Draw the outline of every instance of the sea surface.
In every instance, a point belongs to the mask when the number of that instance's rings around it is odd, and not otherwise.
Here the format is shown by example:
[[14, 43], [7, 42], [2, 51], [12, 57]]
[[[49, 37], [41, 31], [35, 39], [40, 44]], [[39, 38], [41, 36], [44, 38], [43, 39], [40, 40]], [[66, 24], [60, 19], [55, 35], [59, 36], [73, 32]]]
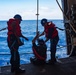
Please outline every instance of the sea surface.
[[[21, 26], [22, 34], [28, 38], [30, 40], [28, 41], [24, 40], [24, 44], [22, 47], [21, 45], [19, 49], [20, 57], [20, 62], [21, 64], [25, 64], [30, 63], [30, 57], [34, 56], [32, 50], [32, 42], [31, 42], [34, 37], [35, 37], [36, 33], [37, 21], [35, 20], [23, 20], [20, 25]], [[10, 51], [7, 44], [7, 28], [6, 30], [0, 31], [0, 66], [3, 66], [10, 65], [10, 58], [11, 54], [10, 56]], [[66, 47], [63, 47], [67, 45], [66, 44], [65, 31], [60, 31], [62, 30], [57, 29], [59, 34], [59, 38], [60, 38], [58, 43], [56, 55], [57, 58], [62, 58], [67, 57], [67, 52], [66, 49], [67, 51]], [[51, 21], [58, 27], [64, 29], [64, 25], [63, 20], [48, 20]], [[0, 30], [3, 28], [7, 27], [7, 21], [0, 21]], [[50, 59], [50, 55], [49, 46], [50, 48], [49, 40], [46, 44], [48, 48], [47, 51], [48, 49], [47, 54], [47, 60]], [[38, 30], [41, 34], [44, 29], [40, 23], [40, 19], [38, 22]], [[41, 36], [43, 37], [39, 37], [42, 38], [45, 40], [45, 36]]]

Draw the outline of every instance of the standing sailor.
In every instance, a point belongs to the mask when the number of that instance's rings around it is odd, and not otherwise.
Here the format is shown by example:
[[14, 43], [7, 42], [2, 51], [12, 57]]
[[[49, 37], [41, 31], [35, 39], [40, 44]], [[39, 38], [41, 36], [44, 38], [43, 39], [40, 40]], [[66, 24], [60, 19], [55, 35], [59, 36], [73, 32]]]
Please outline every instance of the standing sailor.
[[20, 56], [18, 51], [19, 47], [20, 46], [24, 44], [20, 41], [20, 39], [18, 38], [22, 37], [26, 39], [27, 41], [28, 39], [24, 36], [22, 35], [21, 31], [20, 24], [22, 20], [22, 17], [18, 14], [13, 17], [15, 18], [9, 19], [8, 23], [7, 21], [8, 29], [8, 34], [7, 32], [8, 38], [7, 39], [9, 50], [10, 48], [11, 57], [10, 61], [11, 65], [11, 72], [19, 73], [23, 73], [26, 71], [21, 69], [20, 68]]
[[58, 31], [56, 29], [55, 24], [51, 22], [47, 22], [47, 18], [46, 20], [45, 18], [41, 20], [41, 23], [44, 28], [44, 29], [43, 33], [38, 36], [41, 36], [45, 34], [46, 40], [45, 41], [46, 43], [49, 39], [50, 41], [50, 45], [51, 59], [46, 63], [50, 64], [54, 64], [56, 61], [56, 56], [55, 58], [56, 52], [56, 47], [59, 40]]

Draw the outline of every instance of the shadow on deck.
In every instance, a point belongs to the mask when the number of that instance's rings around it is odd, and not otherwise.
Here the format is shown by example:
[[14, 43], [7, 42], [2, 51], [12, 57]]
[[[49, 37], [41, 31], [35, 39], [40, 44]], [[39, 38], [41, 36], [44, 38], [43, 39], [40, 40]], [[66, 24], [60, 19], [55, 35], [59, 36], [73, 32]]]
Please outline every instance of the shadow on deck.
[[[68, 57], [70, 58], [66, 58], [58, 59], [58, 62], [54, 65], [50, 65], [40, 66], [36, 66], [30, 63], [31, 64], [27, 64], [21, 65], [22, 68], [26, 69], [26, 72], [23, 74], [17, 74], [20, 75], [76, 75], [76, 57]], [[6, 67], [1, 67], [1, 71], [0, 75], [14, 75], [14, 74], [10, 72], [10, 66], [4, 66]]]

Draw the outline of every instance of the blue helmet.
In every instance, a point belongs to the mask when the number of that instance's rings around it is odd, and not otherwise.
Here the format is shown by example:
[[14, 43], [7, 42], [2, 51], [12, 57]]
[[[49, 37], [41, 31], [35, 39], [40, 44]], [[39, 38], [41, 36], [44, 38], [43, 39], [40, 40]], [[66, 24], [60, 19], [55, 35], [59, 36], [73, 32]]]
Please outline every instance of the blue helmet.
[[43, 27], [46, 22], [47, 24], [47, 18], [46, 20], [45, 18], [41, 20], [41, 23]]
[[22, 17], [18, 14], [17, 14], [13, 17], [16, 19], [18, 19], [22, 21]]

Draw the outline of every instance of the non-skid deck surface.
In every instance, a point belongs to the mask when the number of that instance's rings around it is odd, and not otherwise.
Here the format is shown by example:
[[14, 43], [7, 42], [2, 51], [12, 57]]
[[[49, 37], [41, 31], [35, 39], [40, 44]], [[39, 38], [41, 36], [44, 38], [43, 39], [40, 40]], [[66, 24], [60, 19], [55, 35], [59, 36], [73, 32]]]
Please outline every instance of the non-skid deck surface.
[[[26, 72], [23, 74], [17, 74], [20, 75], [76, 75], [76, 57], [70, 57], [68, 58], [58, 59], [58, 62], [54, 65], [48, 65], [40, 66], [36, 66], [30, 63], [31, 64], [26, 64], [20, 66], [25, 69], [26, 69]], [[6, 66], [4, 67], [3, 68], [2, 66], [0, 75], [15, 75], [15, 74], [10, 72], [10, 66]]]

